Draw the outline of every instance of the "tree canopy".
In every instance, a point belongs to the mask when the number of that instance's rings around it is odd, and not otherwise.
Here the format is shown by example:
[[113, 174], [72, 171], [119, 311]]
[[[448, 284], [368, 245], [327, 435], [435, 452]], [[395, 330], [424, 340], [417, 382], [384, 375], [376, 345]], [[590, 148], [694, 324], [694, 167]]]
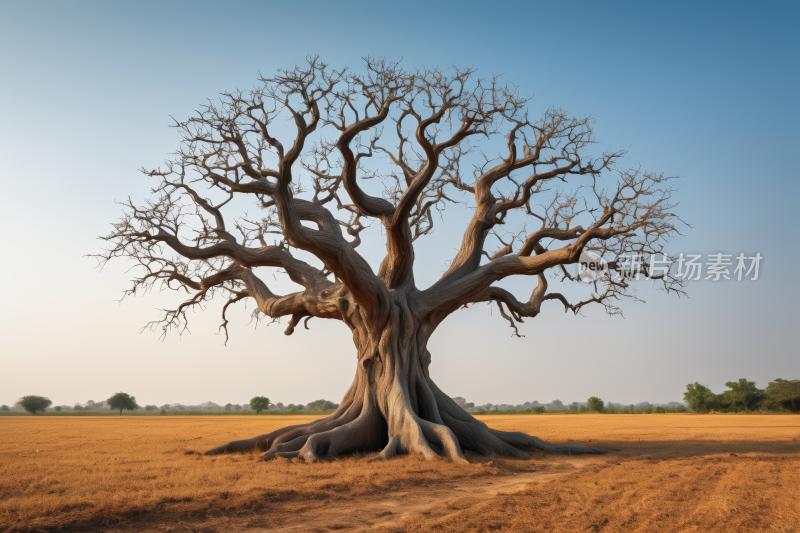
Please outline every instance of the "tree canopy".
[[[196, 115], [174, 124], [182, 138], [180, 149], [161, 167], [143, 171], [156, 181], [153, 198], [140, 207], [126, 200], [124, 217], [104, 239], [110, 245], [98, 259], [129, 258], [142, 268], [127, 295], [156, 286], [189, 291], [193, 297], [151, 325], [162, 324], [164, 332], [185, 326], [186, 312], [217, 296], [225, 297], [222, 327], [227, 333], [224, 311], [232, 304], [252, 297], [259, 313], [274, 318], [291, 317], [286, 333], [291, 334], [300, 320], [315, 317], [349, 320], [346, 310], [331, 308], [346, 290], [370, 321], [379, 317], [390, 290], [412, 281], [413, 243], [433, 232], [437, 212], [459, 203], [474, 211], [458, 251], [440, 280], [418, 295], [424, 311], [436, 325], [466, 303], [495, 302], [511, 325], [538, 314], [544, 301], [557, 301], [575, 314], [589, 304], [600, 304], [612, 315], [621, 312], [614, 302], [630, 295], [629, 277], [647, 272], [667, 290], [682, 293], [682, 281], [668, 272], [648, 272], [649, 258], [664, 253], [664, 246], [679, 230], [670, 176], [621, 166], [624, 150], [592, 155], [594, 119], [575, 117], [562, 109], [548, 108], [535, 120], [528, 112], [529, 99], [499, 77], [481, 78], [474, 69], [405, 69], [390, 60], [368, 58], [361, 72], [333, 69], [314, 56], [306, 64], [262, 79], [255, 88], [222, 93], [219, 100], [202, 106]], [[557, 273], [561, 282], [580, 281], [563, 267], [577, 263], [583, 250], [610, 258], [608, 274], [584, 286], [592, 292], [587, 300], [571, 303], [561, 294], [548, 291], [545, 273]], [[357, 251], [370, 220], [378, 220], [385, 230], [387, 254], [376, 274]], [[275, 295], [251, 269], [258, 267], [278, 268], [305, 289], [287, 296]], [[534, 276], [539, 285], [526, 303], [494, 284], [509, 276]], [[234, 196], [247, 198], [264, 211], [259, 217], [244, 215], [230, 223], [223, 216]], [[287, 144], [271, 134], [285, 118], [296, 124], [294, 139]], [[293, 256], [292, 248], [311, 255], [319, 267]], [[489, 157], [478, 144], [482, 139], [498, 154]], [[377, 196], [369, 181], [378, 180], [384, 190]], [[623, 262], [636, 253], [639, 262]], [[555, 184], [576, 182], [574, 187]]]
[[587, 401], [589, 410], [596, 412], [602, 412], [604, 408], [604, 402], [599, 398], [595, 396], [591, 396]]
[[141, 406], [137, 405], [135, 397], [123, 392], [118, 392], [108, 399], [107, 403], [110, 409], [119, 410], [121, 416], [123, 410], [128, 410], [132, 411], [137, 409]]
[[26, 411], [34, 415], [39, 411], [43, 412], [53, 403], [50, 399], [42, 396], [32, 395], [27, 395], [22, 398], [16, 403]]
[[716, 405], [716, 395], [707, 387], [696, 382], [695, 383], [687, 385], [687, 392], [684, 393], [684, 399], [688, 404], [690, 409], [695, 412], [702, 413], [712, 410]]
[[722, 393], [722, 399], [727, 406], [737, 410], [753, 410], [766, 399], [766, 395], [764, 391], [757, 388], [756, 383], [742, 378], [737, 381], [729, 381], [724, 384], [729, 389]]
[[252, 398], [249, 403], [250, 409], [255, 410], [258, 415], [264, 410], [268, 410], [271, 404], [269, 398], [262, 396], [258, 396]]
[[766, 389], [767, 399], [767, 403], [769, 407], [781, 407], [796, 412], [800, 410], [800, 380], [786, 380], [781, 378], [777, 378], [769, 383]]

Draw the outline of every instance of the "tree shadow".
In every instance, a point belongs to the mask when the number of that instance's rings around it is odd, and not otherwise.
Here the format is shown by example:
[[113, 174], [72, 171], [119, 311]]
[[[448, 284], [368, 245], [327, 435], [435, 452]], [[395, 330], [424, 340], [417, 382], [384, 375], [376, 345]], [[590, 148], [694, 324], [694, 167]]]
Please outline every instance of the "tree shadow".
[[609, 450], [608, 454], [619, 455], [634, 458], [638, 457], [656, 459], [662, 459], [727, 454], [746, 454], [750, 453], [773, 454], [785, 454], [800, 455], [800, 431], [798, 437], [778, 440], [762, 440], [750, 439], [728, 440], [698, 439], [672, 440], [644, 440], [635, 442], [606, 440], [591, 443], [592, 445]]

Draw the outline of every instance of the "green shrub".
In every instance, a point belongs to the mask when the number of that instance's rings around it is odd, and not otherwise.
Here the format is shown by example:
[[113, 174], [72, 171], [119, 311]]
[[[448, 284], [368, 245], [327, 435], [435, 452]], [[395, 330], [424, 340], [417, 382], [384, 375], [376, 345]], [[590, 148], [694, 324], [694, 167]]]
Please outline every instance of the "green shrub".
[[258, 396], [252, 398], [249, 403], [250, 409], [254, 410], [258, 415], [263, 411], [268, 409], [271, 404], [269, 398], [262, 396]]
[[593, 396], [587, 399], [589, 410], [593, 412], [603, 412], [604, 408], [604, 402], [598, 397]]
[[43, 412], [53, 403], [50, 399], [45, 397], [34, 395], [28, 395], [21, 398], [17, 403], [21, 407], [28, 412], [35, 415], [38, 410]]
[[766, 390], [767, 399], [764, 403], [766, 408], [777, 410], [785, 409], [794, 412], [800, 411], [800, 380], [787, 380], [779, 378], [768, 383]]
[[[311, 402], [306, 405], [306, 410], [313, 411], [322, 411], [336, 409], [339, 405], [329, 401], [322, 399]], [[465, 408], [466, 404], [465, 402], [464, 406]]]
[[734, 412], [755, 410], [763, 403], [767, 396], [765, 391], [757, 388], [755, 383], [742, 378], [735, 382], [734, 381], [726, 382], [725, 385], [729, 390], [724, 391], [721, 396], [723, 403], [722, 407]]
[[135, 397], [123, 392], [118, 392], [108, 399], [107, 403], [110, 409], [115, 410], [119, 410], [120, 416], [121, 416], [123, 410], [128, 410], [132, 411], [141, 407], [136, 402]]
[[688, 403], [691, 410], [697, 413], [706, 413], [713, 409], [717, 408], [717, 397], [709, 388], [697, 382], [686, 385], [687, 391], [684, 395], [684, 400]]

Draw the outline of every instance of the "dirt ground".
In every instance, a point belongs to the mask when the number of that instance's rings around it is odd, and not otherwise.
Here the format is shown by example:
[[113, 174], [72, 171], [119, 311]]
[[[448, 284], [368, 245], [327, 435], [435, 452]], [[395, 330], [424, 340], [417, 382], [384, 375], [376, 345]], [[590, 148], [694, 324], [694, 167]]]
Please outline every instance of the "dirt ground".
[[0, 531], [229, 531], [239, 533], [326, 531], [438, 532], [717, 531], [800, 532], [800, 415], [715, 415], [657, 414], [649, 415], [527, 415], [481, 417], [490, 427], [527, 432], [554, 442], [582, 442], [610, 450], [602, 457], [535, 453], [530, 460], [486, 459], [467, 454], [472, 463], [466, 466], [402, 456], [386, 462], [370, 463], [358, 456], [312, 465], [281, 459], [264, 463], [256, 455], [202, 456], [200, 452], [233, 439], [247, 437], [314, 418], [281, 416], [245, 417], [0, 417]]

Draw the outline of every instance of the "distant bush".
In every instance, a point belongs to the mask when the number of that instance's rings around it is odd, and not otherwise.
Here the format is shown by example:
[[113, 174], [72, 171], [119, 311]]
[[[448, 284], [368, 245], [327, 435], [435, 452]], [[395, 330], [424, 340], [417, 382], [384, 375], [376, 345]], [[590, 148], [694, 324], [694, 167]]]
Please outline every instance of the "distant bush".
[[468, 402], [462, 397], [453, 397], [452, 400], [464, 410], [473, 409], [475, 406], [473, 402]]
[[709, 388], [698, 383], [688, 384], [684, 397], [692, 411], [697, 413], [718, 412], [733, 412], [778, 411], [785, 410], [800, 411], [800, 380], [791, 380], [777, 379], [769, 383], [766, 390], [759, 389], [753, 381], [742, 378], [736, 381], [725, 382], [727, 389], [720, 394], [714, 394]]
[[336, 409], [339, 405], [327, 400], [322, 399], [311, 402], [306, 405], [306, 410], [313, 411], [322, 411]]
[[73, 410], [78, 411], [82, 411], [83, 409], [83, 407], [81, 405], [77, 404], [75, 406], [74, 404]]
[[737, 381], [731, 381], [724, 383], [729, 390], [724, 391], [721, 396], [723, 406], [729, 410], [736, 411], [750, 411], [756, 409], [766, 400], [767, 396], [765, 391], [757, 388], [755, 383], [742, 378]]
[[546, 410], [544, 406], [535, 406], [531, 408], [531, 413], [536, 414], [540, 414], [545, 413]]
[[269, 398], [262, 396], [258, 396], [252, 398], [249, 403], [250, 408], [256, 411], [257, 414], [259, 414], [263, 411], [268, 409], [271, 404]]
[[0, 411], [10, 411], [10, 410], [9, 406], [4, 404], [5, 405], [0, 406]]
[[766, 390], [767, 399], [764, 405], [767, 409], [785, 409], [794, 412], [800, 411], [800, 380], [787, 380], [779, 378], [768, 383]]
[[591, 396], [587, 401], [589, 410], [593, 412], [602, 412], [604, 408], [604, 403], [599, 397]]
[[83, 410], [92, 410], [99, 409], [103, 407], [103, 404], [99, 402], [96, 402], [92, 400], [88, 400], [86, 405]]
[[660, 414], [665, 413], [667, 412], [665, 408], [661, 406], [659, 406], [655, 408], [653, 412], [656, 413]]
[[140, 407], [136, 404], [136, 398], [124, 392], [118, 392], [108, 399], [107, 403], [110, 409], [119, 410], [121, 416], [123, 410], [128, 410], [132, 411]]
[[684, 399], [688, 404], [690, 409], [697, 413], [706, 413], [717, 407], [717, 397], [709, 388], [697, 382], [686, 385], [687, 391], [684, 395]]
[[566, 410], [566, 407], [561, 400], [556, 399], [551, 402], [550, 402], [545, 405], [546, 409], [551, 410]]
[[154, 405], [146, 405], [145, 407], [145, 411], [151, 412], [152, 411], [158, 410], [158, 407]]
[[59, 412], [63, 409], [62, 408], [61, 406], [57, 406], [53, 409], [55, 409], [55, 411]]
[[53, 403], [50, 399], [45, 397], [34, 395], [28, 395], [21, 398], [16, 404], [28, 412], [35, 415], [38, 410], [43, 412]]
[[166, 415], [167, 413], [167, 411], [163, 409], [160, 411], [160, 415]]

